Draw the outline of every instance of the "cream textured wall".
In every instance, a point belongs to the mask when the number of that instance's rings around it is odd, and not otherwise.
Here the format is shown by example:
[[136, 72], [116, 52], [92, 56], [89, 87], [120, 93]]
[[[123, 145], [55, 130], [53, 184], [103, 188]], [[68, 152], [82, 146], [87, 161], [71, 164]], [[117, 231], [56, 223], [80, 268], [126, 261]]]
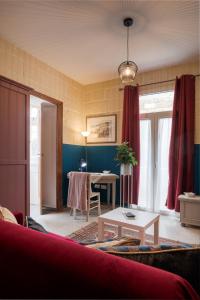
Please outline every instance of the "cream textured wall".
[[[118, 79], [113, 80], [89, 85], [85, 86], [84, 89], [85, 114], [88, 115], [116, 113], [118, 120], [118, 135], [117, 142], [120, 143], [121, 141], [122, 114], [123, 102], [123, 91], [119, 91], [119, 89], [122, 85]], [[149, 72], [139, 73], [135, 80], [135, 84], [137, 83], [140, 85], [147, 83], [156, 82], [172, 79], [178, 76], [185, 74], [200, 74], [200, 69], [198, 61], [195, 62], [179, 65], [162, 69], [156, 70]], [[196, 77], [196, 102], [195, 109], [195, 143], [200, 143], [200, 77]], [[140, 94], [144, 94], [153, 93], [174, 89], [174, 81], [169, 83], [157, 84], [144, 87], [140, 87]]]
[[[117, 142], [120, 143], [121, 139], [122, 108], [123, 102], [123, 92], [118, 89], [122, 86], [119, 79], [112, 80], [84, 86], [66, 76], [39, 60], [5, 40], [0, 38], [0, 74], [6, 77], [31, 87], [37, 91], [57, 99], [63, 101], [63, 143], [82, 145], [84, 141], [79, 132], [85, 129], [86, 115], [116, 113], [118, 118], [117, 127]], [[142, 84], [171, 79], [184, 74], [195, 74], [200, 73], [200, 69], [198, 61], [193, 63], [175, 66], [163, 69], [138, 74], [134, 83]], [[200, 144], [200, 76], [196, 80], [196, 101], [195, 124], [195, 143]], [[158, 84], [141, 88], [141, 94], [158, 92], [175, 88], [173, 81], [172, 83]]]
[[10, 43], [0, 38], [0, 74], [8, 78], [33, 88], [37, 91], [62, 101], [63, 103], [63, 143], [76, 144], [83, 144], [83, 139], [80, 134], [83, 129], [84, 114], [83, 109], [83, 86], [77, 82], [64, 75], [51, 67]]

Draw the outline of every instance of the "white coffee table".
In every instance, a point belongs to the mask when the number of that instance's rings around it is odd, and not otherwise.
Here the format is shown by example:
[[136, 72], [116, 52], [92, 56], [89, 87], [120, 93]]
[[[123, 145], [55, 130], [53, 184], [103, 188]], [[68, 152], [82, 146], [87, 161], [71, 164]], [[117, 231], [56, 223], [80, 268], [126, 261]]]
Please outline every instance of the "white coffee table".
[[[103, 241], [104, 237], [104, 225], [107, 224], [113, 225], [117, 226], [118, 230], [118, 237], [121, 237], [122, 233], [122, 228], [127, 228], [139, 232], [139, 237], [141, 240], [141, 244], [144, 244], [145, 238], [145, 230], [151, 226], [152, 225], [154, 225], [154, 244], [158, 244], [159, 232], [159, 219], [160, 215], [159, 214], [132, 209], [128, 209], [120, 207], [118, 208], [113, 210], [99, 216], [98, 219], [98, 239]], [[126, 217], [125, 212], [126, 212], [129, 211], [133, 212], [136, 216], [135, 218], [130, 218]]]

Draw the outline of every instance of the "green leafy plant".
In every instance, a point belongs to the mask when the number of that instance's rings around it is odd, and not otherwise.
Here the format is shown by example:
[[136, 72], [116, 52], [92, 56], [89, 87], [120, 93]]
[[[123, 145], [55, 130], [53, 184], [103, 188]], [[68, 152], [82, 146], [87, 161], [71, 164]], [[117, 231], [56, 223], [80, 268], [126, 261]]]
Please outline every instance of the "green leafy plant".
[[123, 143], [117, 146], [117, 153], [115, 159], [115, 160], [119, 162], [119, 164], [130, 164], [134, 166], [136, 166], [138, 163], [136, 159], [135, 154], [132, 149], [132, 148], [127, 145], [130, 143], [126, 142], [123, 142]]

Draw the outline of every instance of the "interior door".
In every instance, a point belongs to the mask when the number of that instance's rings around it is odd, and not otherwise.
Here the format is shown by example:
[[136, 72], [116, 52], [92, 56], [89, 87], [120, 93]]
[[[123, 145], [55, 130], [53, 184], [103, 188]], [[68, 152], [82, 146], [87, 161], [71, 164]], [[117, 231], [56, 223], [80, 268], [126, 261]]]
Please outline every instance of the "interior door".
[[28, 88], [22, 86], [0, 77], [0, 139], [1, 143], [0, 148], [0, 205], [4, 206], [13, 211], [15, 210], [20, 211], [27, 215], [29, 214], [29, 92]]
[[41, 197], [42, 207], [52, 208], [56, 209], [57, 207], [57, 151], [56, 146], [57, 132], [56, 134], [57, 128], [56, 124], [57, 120], [57, 106], [53, 104], [47, 103], [42, 103], [41, 108], [41, 150], [42, 154], [41, 159], [42, 163], [41, 164]]

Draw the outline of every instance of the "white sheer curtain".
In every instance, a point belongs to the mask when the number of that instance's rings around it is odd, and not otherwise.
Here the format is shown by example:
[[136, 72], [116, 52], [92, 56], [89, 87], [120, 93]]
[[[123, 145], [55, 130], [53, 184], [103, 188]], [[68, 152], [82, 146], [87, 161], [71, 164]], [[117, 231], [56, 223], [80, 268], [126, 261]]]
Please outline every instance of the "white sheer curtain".
[[164, 211], [168, 210], [165, 204], [167, 195], [168, 183], [168, 166], [169, 148], [171, 132], [171, 127], [172, 121], [171, 117], [162, 117], [158, 114], [150, 115], [149, 119], [144, 119], [140, 120], [140, 179], [139, 194], [138, 207], [149, 210], [158, 211]]
[[141, 116], [140, 125], [140, 180], [139, 193], [138, 206], [144, 209], [158, 211], [168, 210], [165, 205], [167, 195], [168, 181], [168, 170], [169, 148], [171, 133], [171, 122], [172, 124], [171, 114], [173, 106], [173, 101], [174, 91], [168, 91], [160, 93], [141, 95], [140, 98], [140, 112]]
[[159, 119], [158, 120], [158, 130], [157, 149], [157, 153], [156, 174], [156, 178], [155, 199], [154, 210], [157, 211], [164, 210], [168, 210], [166, 206], [165, 205], [167, 196], [168, 182], [169, 178], [168, 173], [168, 166], [169, 148], [171, 133], [172, 118], [161, 118]]
[[151, 120], [140, 120], [140, 179], [139, 194], [138, 205], [139, 207], [152, 210], [153, 208], [153, 189], [152, 158], [152, 139]]

